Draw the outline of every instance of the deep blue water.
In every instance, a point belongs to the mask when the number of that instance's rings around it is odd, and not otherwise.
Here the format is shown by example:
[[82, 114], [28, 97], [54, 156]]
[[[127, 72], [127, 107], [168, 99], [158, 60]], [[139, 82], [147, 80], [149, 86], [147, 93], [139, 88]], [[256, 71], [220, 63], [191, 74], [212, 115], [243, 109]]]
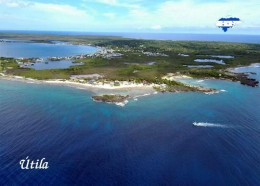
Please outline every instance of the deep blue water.
[[[212, 80], [198, 81], [194, 83], [226, 90], [218, 94], [210, 95], [195, 93], [158, 94], [140, 98], [139, 101], [131, 101], [124, 107], [102, 103], [96, 103], [91, 100], [92, 92], [67, 87], [38, 84], [33, 84], [10, 81], [0, 80], [0, 184], [34, 184], [41, 183], [47, 185], [52, 184], [67, 185], [76, 184], [99, 185], [260, 185], [260, 87], [254, 88], [241, 85], [235, 82]], [[19, 161], [27, 156], [35, 160], [45, 157], [49, 163], [49, 170], [21, 170]], [[198, 127], [192, 125], [193, 121], [200, 122], [207, 122], [224, 126]], [[260, 68], [244, 69], [257, 72], [256, 78], [259, 78]]]

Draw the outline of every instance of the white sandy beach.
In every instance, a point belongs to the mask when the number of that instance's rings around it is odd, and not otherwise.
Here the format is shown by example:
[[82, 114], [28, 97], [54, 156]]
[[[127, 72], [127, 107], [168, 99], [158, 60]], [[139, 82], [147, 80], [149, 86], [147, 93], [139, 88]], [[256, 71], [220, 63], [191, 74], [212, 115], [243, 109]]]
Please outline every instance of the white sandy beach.
[[172, 81], [176, 80], [177, 81], [180, 79], [192, 79], [192, 77], [186, 75], [178, 74], [169, 73], [165, 76], [161, 78], [164, 79]]
[[[139, 83], [124, 81], [115, 81], [118, 83], [116, 86], [114, 81], [97, 81], [92, 83], [75, 81], [74, 79], [68, 80], [61, 79], [45, 80], [39, 80], [17, 76], [6, 75], [2, 73], [0, 73], [0, 79], [10, 80], [14, 81], [18, 81], [27, 83], [44, 84], [56, 85], [67, 86], [79, 89], [83, 89], [88, 90], [98, 95], [109, 94], [114, 94], [129, 95], [130, 97], [129, 99], [132, 99], [136, 101], [141, 97], [153, 95], [159, 93], [153, 88], [156, 86], [162, 86], [158, 84], [147, 84]], [[173, 80], [177, 81], [181, 79], [186, 78], [190, 79], [193, 78], [185, 75], [178, 74], [174, 74], [170, 73], [163, 77], [163, 79], [165, 79], [173, 81]], [[128, 103], [127, 99], [126, 101], [118, 103], [114, 103], [119, 106], [124, 106]], [[221, 91], [213, 91], [211, 92], [203, 92], [208, 95], [218, 93]], [[202, 90], [203, 90], [207, 88], [201, 87], [196, 87]], [[190, 85], [187, 86], [195, 87], [196, 86]]]
[[5, 75], [1, 73], [0, 76], [0, 78], [8, 80], [13, 80], [27, 82], [41, 83], [52, 84], [68, 85], [83, 88], [93, 88], [102, 89], [115, 90], [126, 89], [135, 88], [154, 89], [152, 88], [156, 85], [154, 84], [147, 84], [139, 83], [124, 81], [119, 82], [120, 85], [118, 86], [113, 85], [113, 82], [104, 82], [106, 83], [100, 82], [96, 82], [92, 84], [88, 83], [75, 82], [75, 81], [59, 79], [49, 80], [38, 80], [30, 78], [20, 77], [22, 76], [17, 76]]
[[[129, 95], [131, 100], [131, 98], [137, 99], [135, 98], [140, 97], [157, 93], [154, 89], [155, 84], [147, 84], [131, 82], [124, 81], [120, 82], [120, 86], [114, 86], [113, 82], [109, 82], [109, 81], [105, 83], [100, 82], [91, 84], [87, 83], [76, 82], [72, 80], [64, 80], [60, 79], [50, 80], [39, 80], [17, 76], [6, 75], [1, 73], [0, 75], [0, 79], [8, 80], [13, 81], [18, 81], [28, 83], [41, 84], [58, 85], [71, 87], [90, 91], [97, 95], [108, 94], [116, 94]], [[113, 103], [119, 106], [124, 106], [128, 103], [127, 99], [126, 101], [118, 103]]]

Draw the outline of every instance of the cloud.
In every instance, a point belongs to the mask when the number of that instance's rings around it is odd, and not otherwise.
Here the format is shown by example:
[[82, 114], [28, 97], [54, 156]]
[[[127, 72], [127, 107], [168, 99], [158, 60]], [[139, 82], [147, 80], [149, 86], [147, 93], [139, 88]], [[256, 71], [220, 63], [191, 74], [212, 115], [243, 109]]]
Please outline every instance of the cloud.
[[[241, 18], [243, 23], [237, 26], [236, 28], [247, 30], [245, 28], [260, 29], [260, 22], [258, 20], [260, 16], [260, 3], [256, 0], [249, 0], [245, 1], [239, 0], [212, 1], [198, 0], [180, 0], [176, 1], [170, 0], [161, 1], [135, 0], [85, 0], [71, 1], [70, 4], [61, 3], [65, 1], [58, 0], [59, 3], [46, 3], [29, 0], [0, 0], [0, 20], [1, 22], [0, 29], [8, 29], [10, 26], [15, 27], [17, 24], [17, 29], [29, 29], [70, 30], [74, 30], [87, 31], [91, 30], [104, 31], [102, 30], [113, 31], [163, 31], [180, 30], [181, 28], [193, 30], [214, 30], [216, 21], [221, 17], [229, 15]], [[109, 19], [114, 21], [107, 21]]]
[[[7, 13], [3, 17], [3, 13], [0, 13], [0, 20], [3, 24], [3, 22], [10, 27], [16, 26], [16, 29], [21, 29], [25, 30], [29, 29], [52, 30], [84, 30], [94, 25], [93, 17], [83, 10], [77, 7], [65, 4], [42, 3], [38, 2], [27, 1], [17, 0], [8, 0], [6, 1], [0, 0], [0, 4], [6, 6]], [[8, 29], [7, 27], [3, 29]], [[2, 30], [3, 26], [1, 25]]]
[[[117, 7], [132, 8], [138, 8], [141, 6], [137, 3], [143, 0], [131, 0], [133, 1], [127, 0], [129, 1], [125, 0], [121, 1], [117, 0], [96, 0], [95, 3], [105, 4], [111, 6]], [[90, 0], [84, 0], [82, 1], [86, 3], [89, 2], [94, 2]]]
[[3, 5], [9, 7], [17, 8], [17, 7], [21, 8], [29, 6], [33, 3], [31, 2], [22, 1], [16, 0], [0, 0], [0, 5]]
[[155, 25], [151, 27], [151, 29], [156, 30], [161, 30], [162, 28], [162, 26], [160, 25]]
[[102, 14], [106, 17], [111, 18], [109, 19], [114, 19], [116, 16], [116, 14], [114, 13], [109, 12]]
[[221, 17], [229, 15], [241, 18], [243, 22], [242, 27], [247, 27], [260, 26], [260, 22], [255, 20], [258, 20], [260, 16], [260, 12], [258, 11], [260, 8], [260, 4], [256, 0], [240, 1], [211, 2], [200, 2], [189, 0], [182, 0], [178, 1], [167, 1], [162, 3], [157, 7], [153, 10], [148, 9], [144, 7], [131, 10], [130, 11], [128, 20], [132, 20], [130, 24], [135, 25], [140, 28], [141, 27], [144, 29], [155, 29], [157, 24], [161, 26], [156, 28], [176, 28], [181, 27], [185, 28], [190, 28], [194, 27], [199, 28], [214, 28], [217, 20]]
[[118, 1], [119, 0], [97, 0], [97, 2], [98, 2], [111, 5], [115, 5], [119, 4]]
[[[88, 17], [88, 14], [84, 11], [72, 6], [68, 5], [53, 4], [39, 3], [35, 3], [31, 5], [31, 9], [32, 8], [38, 11], [46, 12], [51, 13], [55, 13], [55, 15], [61, 15], [74, 16], [78, 18], [81, 17], [81, 18], [86, 17]], [[77, 17], [78, 16], [80, 17]]]
[[42, 12], [54, 13], [58, 15], [61, 14], [71, 16], [87, 16], [87, 14], [85, 11], [81, 10], [78, 8], [70, 5], [62, 4], [44, 3], [35, 2], [31, 1], [15, 0], [0, 0], [0, 4], [8, 7], [15, 8], [22, 8], [20, 7], [26, 8], [32, 10], [36, 10]]

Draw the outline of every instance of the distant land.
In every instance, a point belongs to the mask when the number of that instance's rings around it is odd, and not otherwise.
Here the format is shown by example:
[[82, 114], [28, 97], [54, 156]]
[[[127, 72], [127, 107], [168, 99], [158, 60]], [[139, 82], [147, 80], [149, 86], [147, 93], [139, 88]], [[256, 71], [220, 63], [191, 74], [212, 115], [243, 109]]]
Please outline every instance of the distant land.
[[167, 40], [186, 41], [216, 41], [231, 42], [252, 43], [260, 43], [260, 35], [235, 34], [230, 33], [210, 34], [187, 33], [141, 33], [113, 32], [84, 32], [62, 31], [18, 31], [0, 30], [0, 33], [16, 33], [37, 34], [45, 34], [66, 35], [83, 35], [104, 36], [119, 36], [128, 38], [143, 39]]

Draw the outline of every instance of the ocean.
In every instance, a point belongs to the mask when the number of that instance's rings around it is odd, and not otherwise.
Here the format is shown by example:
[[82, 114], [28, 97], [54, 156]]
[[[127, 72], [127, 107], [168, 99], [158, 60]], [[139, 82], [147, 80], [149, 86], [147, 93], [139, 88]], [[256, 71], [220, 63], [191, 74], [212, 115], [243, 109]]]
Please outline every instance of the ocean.
[[[136, 101], [132, 100], [124, 107], [92, 101], [91, 97], [94, 93], [90, 91], [76, 89], [71, 87], [0, 80], [0, 166], [0, 184], [40, 184], [70, 185], [75, 184], [98, 185], [260, 185], [260, 99], [260, 87], [255, 88], [244, 86], [237, 82], [214, 80], [196, 80], [190, 83], [198, 84], [223, 90], [218, 94], [208, 95], [200, 93], [161, 93], [140, 98]], [[19, 162], [27, 157], [32, 160], [45, 158], [49, 164], [49, 168], [45, 170], [22, 170]], [[259, 78], [260, 72], [259, 66], [236, 69], [240, 71], [256, 72], [255, 77]]]

